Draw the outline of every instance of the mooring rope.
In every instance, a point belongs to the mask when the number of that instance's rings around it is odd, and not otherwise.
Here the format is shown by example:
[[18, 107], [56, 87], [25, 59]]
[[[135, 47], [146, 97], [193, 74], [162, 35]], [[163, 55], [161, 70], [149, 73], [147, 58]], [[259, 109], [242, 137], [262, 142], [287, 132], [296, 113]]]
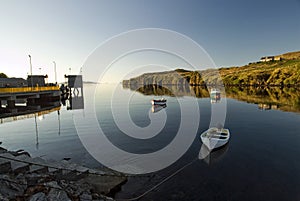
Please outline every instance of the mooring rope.
[[133, 198], [123, 199], [115, 199], [118, 201], [132, 201], [140, 199], [148, 194], [159, 187], [160, 186], [172, 178], [184, 169], [196, 161], [199, 160], [198, 157], [196, 158], [179, 169], [174, 172], [170, 175], [165, 178], [160, 182], [148, 190], [146, 191], [142, 194], [138, 196]]

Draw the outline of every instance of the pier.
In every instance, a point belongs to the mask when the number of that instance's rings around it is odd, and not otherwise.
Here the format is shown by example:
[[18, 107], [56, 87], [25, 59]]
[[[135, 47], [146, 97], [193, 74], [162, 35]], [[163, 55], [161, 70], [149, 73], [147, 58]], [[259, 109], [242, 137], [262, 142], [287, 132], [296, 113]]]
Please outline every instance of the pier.
[[12, 87], [0, 88], [0, 100], [1, 104], [0, 111], [0, 117], [2, 118], [12, 116], [23, 115], [28, 113], [32, 113], [34, 111], [39, 111], [49, 109], [60, 106], [60, 91], [58, 86], [43, 86], [39, 87]]

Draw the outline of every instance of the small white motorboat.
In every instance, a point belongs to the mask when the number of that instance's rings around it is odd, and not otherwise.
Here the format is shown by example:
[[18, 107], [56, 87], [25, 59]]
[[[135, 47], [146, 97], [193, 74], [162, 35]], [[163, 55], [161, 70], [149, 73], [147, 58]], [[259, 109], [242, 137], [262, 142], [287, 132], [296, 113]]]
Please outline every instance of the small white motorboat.
[[212, 150], [217, 148], [223, 146], [229, 141], [230, 135], [229, 129], [220, 128], [212, 127], [202, 133], [201, 136], [200, 136], [203, 143], [209, 150]]
[[156, 99], [151, 100], [152, 105], [166, 105], [167, 100], [163, 98], [159, 99], [155, 100]]

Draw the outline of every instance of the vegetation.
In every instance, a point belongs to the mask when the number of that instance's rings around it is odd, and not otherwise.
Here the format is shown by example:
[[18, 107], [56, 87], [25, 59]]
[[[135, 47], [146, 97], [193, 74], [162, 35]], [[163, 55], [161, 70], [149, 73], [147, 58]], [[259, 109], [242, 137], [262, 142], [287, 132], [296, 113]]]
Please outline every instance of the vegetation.
[[2, 73], [0, 73], [0, 78], [8, 78], [8, 76], [6, 74]]
[[300, 86], [300, 52], [293, 52], [280, 55], [282, 59], [281, 61], [258, 62], [250, 63], [247, 65], [239, 67], [234, 67], [215, 69], [211, 69], [200, 71], [190, 71], [182, 69], [177, 69], [173, 71], [154, 73], [147, 73], [132, 79], [123, 81], [123, 85], [177, 85], [188, 84], [192, 86], [199, 85], [217, 85], [222, 84], [232, 86], [232, 85], [239, 86]]
[[262, 62], [252, 63], [242, 67], [226, 68], [219, 69], [220, 74], [222, 78], [224, 85], [253, 85], [251, 86], [260, 85], [258, 86], [264, 85], [273, 86], [271, 85], [277, 86], [300, 85], [300, 59], [294, 59], [292, 60], [273, 61], [267, 62]]

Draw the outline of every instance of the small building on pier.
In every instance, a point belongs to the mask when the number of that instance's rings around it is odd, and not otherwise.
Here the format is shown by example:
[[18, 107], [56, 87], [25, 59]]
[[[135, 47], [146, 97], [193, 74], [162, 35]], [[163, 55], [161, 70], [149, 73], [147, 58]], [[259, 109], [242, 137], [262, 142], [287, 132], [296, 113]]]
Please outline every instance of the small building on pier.
[[28, 75], [27, 80], [28, 85], [29, 87], [34, 86], [32, 87], [41, 86], [46, 86], [46, 82], [45, 79], [48, 78], [48, 75]]

